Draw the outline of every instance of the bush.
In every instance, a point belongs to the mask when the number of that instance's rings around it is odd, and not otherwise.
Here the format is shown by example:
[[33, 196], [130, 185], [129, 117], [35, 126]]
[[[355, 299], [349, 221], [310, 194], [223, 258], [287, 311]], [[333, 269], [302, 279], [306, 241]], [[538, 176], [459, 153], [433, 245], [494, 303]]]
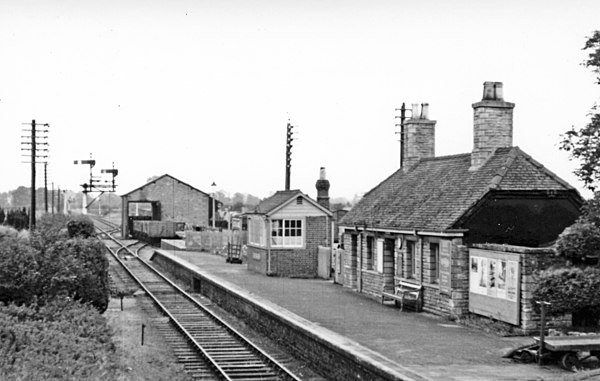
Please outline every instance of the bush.
[[93, 222], [87, 217], [83, 216], [77, 216], [70, 220], [67, 224], [68, 233], [71, 238], [79, 237], [83, 238], [87, 238], [95, 236], [95, 231]]
[[110, 294], [108, 272], [108, 260], [105, 254], [103, 245], [100, 241], [80, 238], [75, 238], [65, 241], [58, 241], [47, 249], [41, 256], [40, 277], [40, 283], [43, 288], [44, 297], [53, 297], [59, 295], [68, 295], [79, 301], [92, 304], [101, 314], [105, 311], [108, 305]]
[[[593, 325], [597, 323], [600, 317], [600, 268], [589, 267], [584, 269], [576, 268], [565, 268], [554, 270], [547, 270], [540, 273], [538, 287], [533, 293], [533, 299], [539, 301], [546, 301], [551, 303], [547, 310], [550, 315], [560, 315], [569, 313], [573, 313], [573, 325]], [[534, 307], [539, 313], [539, 305], [536, 303]]]
[[68, 296], [85, 303], [90, 303], [102, 313], [106, 310], [109, 300], [108, 260], [104, 252], [104, 247], [102, 243], [96, 240], [76, 238], [64, 241], [57, 241], [42, 252], [15, 238], [9, 238], [2, 241], [0, 245], [0, 301], [21, 304], [30, 304], [37, 300], [44, 303], [58, 296]]
[[31, 245], [37, 249], [43, 252], [51, 245], [60, 240], [65, 240], [69, 238], [67, 230], [67, 216], [60, 214], [44, 214], [38, 221], [35, 229], [31, 236]]
[[0, 302], [30, 303], [34, 300], [39, 291], [39, 267], [38, 262], [39, 252], [15, 236], [15, 237], [4, 238], [0, 243]]
[[15, 238], [17, 237], [19, 232], [14, 228], [7, 226], [0, 226], [0, 241], [7, 238]]
[[115, 379], [116, 366], [115, 346], [112, 341], [112, 334], [104, 318], [90, 306], [73, 302], [67, 299], [57, 299], [41, 307], [35, 304], [30, 306], [0, 305], [0, 376], [1, 380], [44, 380], [49, 379], [94, 380]]
[[568, 228], [559, 236], [556, 247], [557, 253], [575, 264], [582, 263], [588, 258], [593, 257], [597, 257], [600, 253], [600, 228], [593, 223], [584, 220], [580, 220]]

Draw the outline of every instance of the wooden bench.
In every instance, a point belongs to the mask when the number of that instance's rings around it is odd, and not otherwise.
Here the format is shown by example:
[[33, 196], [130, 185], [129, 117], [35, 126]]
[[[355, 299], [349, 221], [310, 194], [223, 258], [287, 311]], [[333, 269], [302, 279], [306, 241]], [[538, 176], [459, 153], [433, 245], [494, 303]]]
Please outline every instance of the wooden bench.
[[400, 309], [402, 312], [405, 301], [414, 302], [415, 306], [415, 311], [420, 313], [422, 305], [422, 286], [416, 284], [405, 282], [399, 282], [395, 287], [395, 293], [382, 292], [381, 301], [384, 305], [387, 298], [393, 300], [396, 307], [400, 302]]

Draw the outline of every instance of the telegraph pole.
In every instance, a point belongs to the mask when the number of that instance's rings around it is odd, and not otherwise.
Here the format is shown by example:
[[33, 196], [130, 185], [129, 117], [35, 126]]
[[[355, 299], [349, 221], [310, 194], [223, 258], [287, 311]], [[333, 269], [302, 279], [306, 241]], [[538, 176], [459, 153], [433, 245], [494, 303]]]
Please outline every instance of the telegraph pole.
[[399, 163], [401, 169], [403, 166], [403, 161], [405, 146], [404, 126], [406, 117], [406, 111], [405, 104], [403, 101], [401, 108], [396, 110], [396, 112], [400, 111], [400, 116], [395, 116], [395, 118], [400, 119], [400, 124], [395, 124], [396, 127], [400, 127], [400, 131], [396, 131], [395, 133], [401, 135], [399, 140], [400, 144], [400, 158]]
[[36, 127], [35, 120], [32, 120], [31, 127], [31, 195], [30, 218], [29, 225], [30, 231], [33, 231], [35, 227], [36, 198], [36, 189], [35, 187], [36, 183], [35, 179], [36, 175], [36, 166], [35, 168], [36, 160]]
[[[23, 140], [22, 145], [25, 146], [30, 145], [30, 148], [21, 148], [22, 151], [30, 151], [31, 177], [31, 201], [29, 221], [29, 226], [30, 230], [34, 230], [35, 226], [36, 202], [36, 191], [35, 187], [36, 181], [36, 158], [43, 158], [46, 164], [48, 155], [47, 157], [48, 148], [38, 148], [38, 145], [45, 146], [49, 146], [47, 141], [39, 143], [37, 141], [37, 132], [41, 134], [38, 138], [47, 139], [48, 137], [48, 129], [44, 129], [38, 130], [35, 120], [32, 120], [31, 124], [25, 122], [24, 125], [31, 126], [31, 129], [24, 129], [23, 131], [31, 133], [28, 135], [23, 135], [22, 138], [30, 138], [29, 142]], [[41, 124], [42, 127], [48, 128], [49, 124]], [[46, 197], [46, 210], [47, 208], [47, 195]], [[42, 154], [38, 155], [41, 150]]]
[[44, 189], [45, 209], [45, 213], [48, 213], [48, 195], [47, 176], [47, 162], [44, 162]]
[[291, 168], [291, 151], [293, 139], [293, 134], [292, 130], [294, 126], [293, 127], [288, 120], [287, 126], [286, 147], [286, 163], [285, 186], [285, 190], [290, 190]]

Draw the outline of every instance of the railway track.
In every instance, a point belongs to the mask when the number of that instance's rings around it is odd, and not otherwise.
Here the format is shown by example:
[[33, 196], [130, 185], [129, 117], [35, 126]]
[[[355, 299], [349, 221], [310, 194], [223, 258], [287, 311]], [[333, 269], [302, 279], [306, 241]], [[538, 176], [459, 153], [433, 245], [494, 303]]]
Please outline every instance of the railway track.
[[[120, 241], [111, 235], [119, 229], [115, 224], [95, 217], [94, 221], [102, 239], [112, 256], [135, 281], [160, 311], [162, 315], [152, 318], [158, 323], [157, 327], [174, 350], [175, 354], [186, 370], [194, 379], [206, 380], [300, 380], [282, 364], [252, 343], [230, 325], [215, 315], [191, 296], [138, 257], [137, 252], [143, 245], [136, 241]], [[142, 306], [147, 310], [151, 306]]]

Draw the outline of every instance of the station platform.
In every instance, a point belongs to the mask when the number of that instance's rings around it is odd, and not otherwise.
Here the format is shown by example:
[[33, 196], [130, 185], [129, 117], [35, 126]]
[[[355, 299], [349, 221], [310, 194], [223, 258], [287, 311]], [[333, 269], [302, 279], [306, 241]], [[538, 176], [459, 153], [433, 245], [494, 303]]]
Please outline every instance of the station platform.
[[[534, 364], [519, 364], [501, 356], [509, 348], [531, 343], [533, 339], [526, 337], [515, 337], [503, 338], [474, 329], [465, 327], [448, 320], [430, 314], [401, 311], [393, 306], [383, 305], [377, 301], [327, 280], [269, 277], [249, 271], [246, 265], [225, 263], [225, 257], [209, 253], [157, 249], [181, 260], [184, 265], [198, 272], [234, 285], [245, 291], [248, 296], [260, 302], [267, 301], [298, 316], [300, 321], [306, 319], [324, 330], [333, 332], [332, 339], [342, 341], [347, 345], [349, 341], [358, 348], [365, 347], [367, 353], [375, 353], [383, 358], [386, 365], [392, 364], [398, 373], [407, 375], [403, 379], [468, 381], [475, 380], [569, 380], [571, 374], [552, 364], [540, 366]], [[148, 261], [153, 252], [139, 254]]]

